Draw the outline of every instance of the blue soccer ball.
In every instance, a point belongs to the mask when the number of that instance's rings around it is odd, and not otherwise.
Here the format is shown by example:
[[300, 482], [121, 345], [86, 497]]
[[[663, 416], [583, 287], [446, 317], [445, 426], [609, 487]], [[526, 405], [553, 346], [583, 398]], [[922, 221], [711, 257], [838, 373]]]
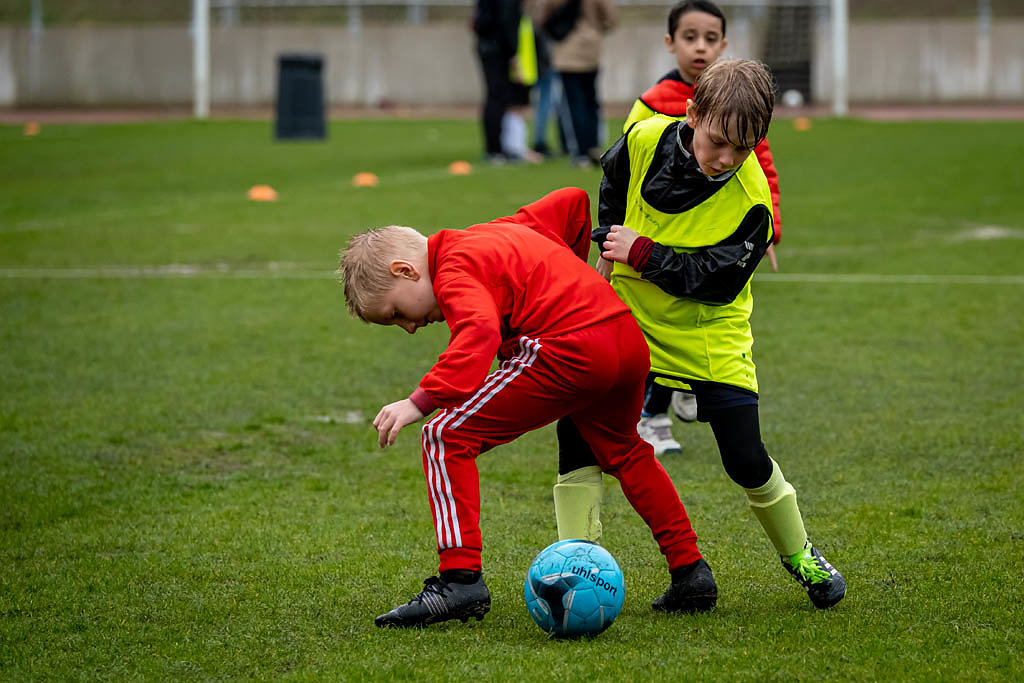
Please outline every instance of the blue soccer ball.
[[524, 595], [529, 613], [539, 627], [554, 637], [573, 637], [599, 634], [608, 628], [621, 611], [624, 599], [624, 584], [622, 572], [612, 555], [600, 545], [585, 540], [565, 540], [554, 543], [540, 552], [529, 567], [524, 584]]

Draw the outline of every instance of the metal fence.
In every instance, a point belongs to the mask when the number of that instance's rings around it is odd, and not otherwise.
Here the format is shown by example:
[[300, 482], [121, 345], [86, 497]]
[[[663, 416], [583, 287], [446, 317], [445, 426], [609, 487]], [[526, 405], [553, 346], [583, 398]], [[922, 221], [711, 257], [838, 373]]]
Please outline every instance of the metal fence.
[[[472, 53], [467, 24], [475, 0], [107, 0], [0, 0], [0, 52], [9, 58], [0, 62], [0, 103], [15, 105], [22, 103], [181, 102], [188, 99], [189, 81], [197, 115], [206, 115], [209, 100], [211, 31], [216, 45], [216, 102], [251, 103], [265, 97], [255, 83], [266, 81], [266, 50], [279, 48], [282, 34], [289, 45], [305, 43], [333, 53], [332, 88], [347, 104], [394, 96], [387, 79], [409, 85], [405, 67], [384, 51], [382, 39], [399, 52], [406, 41], [418, 42], [458, 80], [452, 101], [464, 101], [473, 74], [455, 61]], [[831, 101], [834, 113], [845, 114], [850, 69], [857, 100], [922, 101], [1024, 99], [1024, 44], [1019, 39], [1024, 22], [1024, 1], [1010, 0], [718, 0], [729, 19], [731, 50], [767, 61], [781, 81], [787, 78], [818, 103]], [[618, 0], [621, 27], [609, 38], [606, 82], [621, 98], [651, 77], [664, 59], [657, 33], [673, 0]], [[806, 79], [810, 59], [813, 85], [800, 87], [798, 76]], [[156, 63], [169, 65], [157, 74], [150, 69]]]
[[[720, 0], [720, 4], [747, 19], [755, 15], [771, 12], [775, 21], [768, 22], [770, 32], [765, 37], [765, 51], [777, 75], [796, 80], [804, 92], [810, 91], [811, 31], [812, 16], [827, 13], [832, 27], [832, 110], [835, 115], [844, 116], [848, 110], [847, 75], [847, 0]], [[221, 23], [228, 26], [240, 23], [242, 9], [265, 8], [345, 8], [349, 33], [358, 34], [361, 29], [363, 8], [369, 6], [405, 7], [409, 23], [417, 24], [425, 22], [427, 6], [441, 6], [469, 8], [474, 0], [193, 0], [194, 52], [194, 113], [199, 119], [209, 116], [209, 24], [212, 12], [218, 13]], [[657, 8], [660, 17], [676, 1], [639, 0], [616, 0], [616, 4], [624, 8]]]
[[[418, 22], [467, 17], [475, 0], [211, 0], [214, 25], [230, 26], [266, 23], [347, 23], [350, 11], [372, 21], [407, 21]], [[191, 3], [185, 0], [0, 0], [0, 25], [47, 27], [81, 25], [167, 24], [189, 22], [192, 12]], [[932, 18], [969, 18], [986, 14], [992, 21], [1024, 17], [1024, 2], [1019, 0], [848, 0], [848, 13], [851, 20], [888, 20]], [[723, 0], [719, 3], [727, 13], [765, 11], [771, 8], [799, 6], [828, 7], [829, 0]], [[625, 18], [659, 16], [676, 0], [619, 0], [618, 5], [624, 9]]]

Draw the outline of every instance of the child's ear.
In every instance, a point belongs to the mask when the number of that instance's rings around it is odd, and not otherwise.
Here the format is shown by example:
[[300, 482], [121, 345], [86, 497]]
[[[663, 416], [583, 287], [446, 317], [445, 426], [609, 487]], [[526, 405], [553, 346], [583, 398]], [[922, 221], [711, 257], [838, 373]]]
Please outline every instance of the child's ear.
[[672, 37], [670, 34], [665, 34], [664, 39], [665, 44], [668, 52], [674, 54], [674, 45]]
[[693, 105], [693, 100], [688, 98], [686, 101], [686, 124], [695, 129], [699, 115], [699, 110]]
[[394, 277], [407, 279], [415, 281], [420, 280], [420, 275], [416, 267], [408, 261], [400, 259], [396, 259], [390, 263], [389, 270]]

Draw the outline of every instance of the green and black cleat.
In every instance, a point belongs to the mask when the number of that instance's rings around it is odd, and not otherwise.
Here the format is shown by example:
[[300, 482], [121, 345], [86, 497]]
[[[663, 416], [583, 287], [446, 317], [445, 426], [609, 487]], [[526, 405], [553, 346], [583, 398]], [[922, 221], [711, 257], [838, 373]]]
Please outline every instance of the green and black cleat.
[[383, 628], [401, 628], [420, 627], [457, 618], [465, 624], [472, 616], [481, 621], [490, 608], [490, 593], [481, 575], [476, 582], [469, 584], [447, 582], [437, 577], [430, 577], [424, 581], [424, 589], [407, 604], [401, 605], [375, 619], [376, 626]]
[[812, 546], [808, 543], [805, 549], [791, 558], [780, 557], [781, 563], [786, 569], [805, 589], [814, 606], [819, 609], [825, 609], [833, 606], [844, 598], [846, 590], [846, 584], [842, 575]]

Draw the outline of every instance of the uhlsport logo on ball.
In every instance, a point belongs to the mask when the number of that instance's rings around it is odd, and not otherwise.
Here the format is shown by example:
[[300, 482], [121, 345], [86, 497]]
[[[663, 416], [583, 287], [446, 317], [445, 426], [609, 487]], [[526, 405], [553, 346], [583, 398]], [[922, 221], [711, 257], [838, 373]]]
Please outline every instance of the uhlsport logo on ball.
[[599, 634], [608, 628], [621, 611], [624, 599], [624, 586], [622, 572], [612, 555], [600, 545], [585, 540], [565, 540], [554, 543], [540, 552], [529, 567], [524, 585], [524, 595], [529, 613], [539, 627], [554, 637], [571, 637]]

